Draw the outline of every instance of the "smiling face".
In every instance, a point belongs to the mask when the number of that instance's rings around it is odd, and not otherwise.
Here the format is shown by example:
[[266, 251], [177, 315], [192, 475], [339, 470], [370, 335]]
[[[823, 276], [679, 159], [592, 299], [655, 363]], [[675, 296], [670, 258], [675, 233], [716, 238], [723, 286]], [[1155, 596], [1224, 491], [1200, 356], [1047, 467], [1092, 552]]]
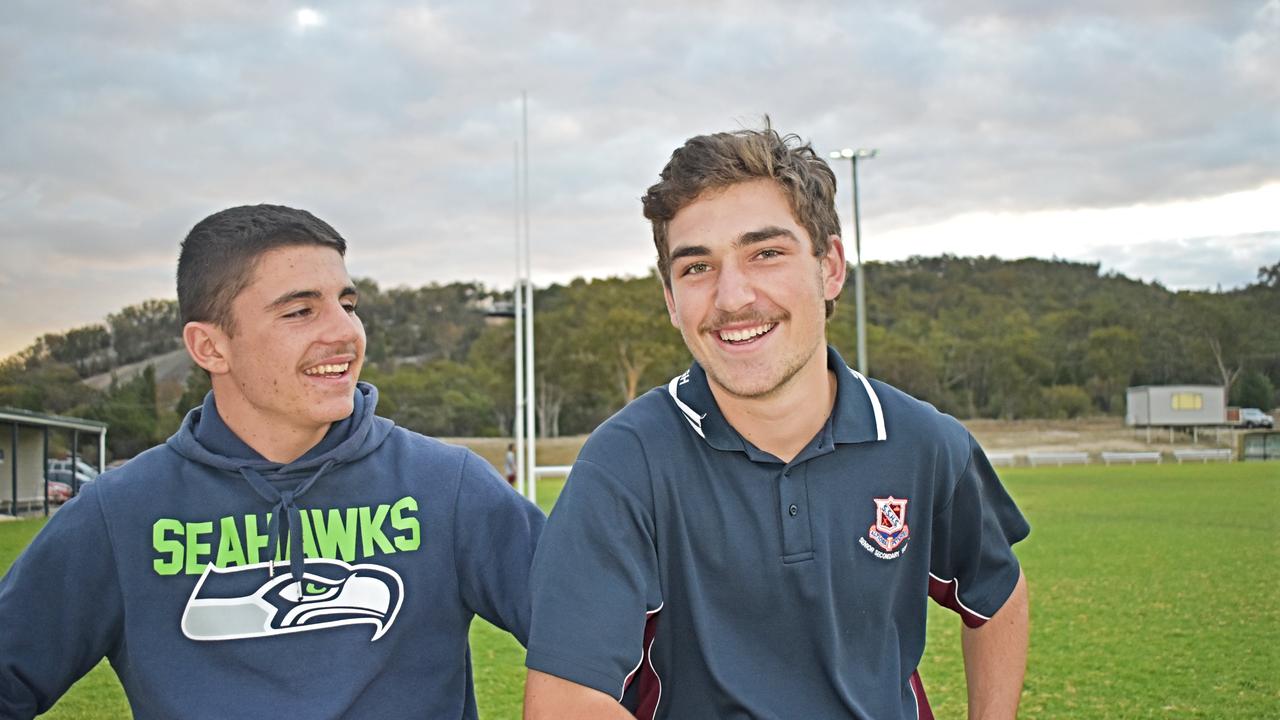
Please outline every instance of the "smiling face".
[[340, 254], [332, 248], [316, 245], [293, 245], [270, 250], [257, 258], [251, 283], [232, 300], [233, 334], [216, 333], [220, 364], [211, 370], [214, 394], [220, 414], [235, 433], [261, 453], [265, 438], [290, 438], [301, 443], [303, 453], [321, 439], [331, 424], [353, 413], [353, 394], [365, 352], [365, 331], [355, 312], [357, 296]]
[[797, 377], [825, 378], [825, 302], [838, 296], [846, 274], [843, 250], [838, 236], [831, 236], [827, 255], [815, 258], [809, 233], [795, 220], [786, 198], [774, 181], [766, 179], [744, 182], [706, 193], [676, 213], [667, 228], [671, 263], [671, 283], [665, 294], [672, 323], [680, 330], [688, 349], [707, 373], [714, 391], [740, 399], [766, 399], [791, 386]]

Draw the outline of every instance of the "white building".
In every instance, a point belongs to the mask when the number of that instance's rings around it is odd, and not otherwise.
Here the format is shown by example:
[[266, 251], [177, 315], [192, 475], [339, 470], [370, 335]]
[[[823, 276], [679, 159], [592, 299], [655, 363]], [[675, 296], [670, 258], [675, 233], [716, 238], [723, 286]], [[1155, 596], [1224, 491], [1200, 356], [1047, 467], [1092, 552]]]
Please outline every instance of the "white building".
[[1226, 409], [1226, 392], [1223, 386], [1197, 385], [1171, 385], [1167, 386], [1140, 386], [1127, 388], [1126, 425], [1134, 427], [1186, 427], [1223, 425], [1227, 424]]

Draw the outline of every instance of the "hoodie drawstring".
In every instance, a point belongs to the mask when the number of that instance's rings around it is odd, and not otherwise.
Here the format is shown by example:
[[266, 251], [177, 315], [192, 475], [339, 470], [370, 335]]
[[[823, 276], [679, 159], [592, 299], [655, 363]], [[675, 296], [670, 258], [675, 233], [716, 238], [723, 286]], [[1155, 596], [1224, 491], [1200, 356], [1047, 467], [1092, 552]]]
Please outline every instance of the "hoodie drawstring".
[[263, 499], [275, 503], [268, 524], [268, 537], [267, 556], [269, 560], [269, 574], [274, 577], [274, 565], [279, 538], [283, 534], [287, 536], [291, 577], [299, 583], [299, 597], [301, 597], [301, 584], [304, 574], [303, 546], [300, 513], [295, 501], [309, 490], [337, 461], [331, 458], [321, 466], [315, 474], [292, 490], [278, 491], [256, 471], [248, 467], [239, 467], [239, 472]]

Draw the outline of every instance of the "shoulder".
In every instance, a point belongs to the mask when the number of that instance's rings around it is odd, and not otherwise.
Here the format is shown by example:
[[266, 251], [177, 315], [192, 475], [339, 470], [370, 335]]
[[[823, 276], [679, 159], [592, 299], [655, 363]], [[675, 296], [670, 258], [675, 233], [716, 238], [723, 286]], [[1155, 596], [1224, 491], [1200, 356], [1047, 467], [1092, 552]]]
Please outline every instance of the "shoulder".
[[461, 465], [472, 452], [465, 447], [444, 441], [434, 437], [424, 435], [396, 425], [391, 431], [381, 447], [375, 452], [411, 455], [417, 460], [434, 464]]
[[934, 406], [881, 381], [871, 380], [871, 385], [880, 403], [886, 428], [886, 439], [896, 444], [911, 444], [933, 448], [945, 449], [950, 452], [967, 455], [969, 451], [970, 437], [968, 430], [954, 417], [940, 411]]
[[593, 502], [608, 498], [650, 506], [659, 487], [690, 463], [701, 442], [670, 398], [665, 387], [658, 387], [637, 398], [595, 429], [588, 438], [576, 460], [562, 496], [594, 498]]
[[196, 464], [175, 451], [166, 444], [161, 444], [144, 451], [116, 468], [106, 470], [91, 483], [98, 491], [107, 493], [149, 484], [177, 480], [175, 470], [185, 464]]
[[592, 433], [591, 438], [597, 444], [606, 444], [624, 442], [654, 441], [683, 435], [688, 430], [667, 389], [663, 386], [654, 388], [632, 401], [604, 422]]
[[631, 402], [595, 429], [588, 438], [579, 456], [579, 460], [615, 465], [622, 461], [643, 460], [644, 456], [655, 452], [666, 453], [689, 434], [689, 429], [663, 386], [653, 389]]
[[486, 459], [467, 447], [420, 434], [397, 426], [393, 430], [378, 452], [397, 456], [398, 460], [417, 473], [439, 478], [455, 478], [464, 483], [499, 479], [504, 490], [508, 487], [506, 481], [501, 479], [496, 470]]

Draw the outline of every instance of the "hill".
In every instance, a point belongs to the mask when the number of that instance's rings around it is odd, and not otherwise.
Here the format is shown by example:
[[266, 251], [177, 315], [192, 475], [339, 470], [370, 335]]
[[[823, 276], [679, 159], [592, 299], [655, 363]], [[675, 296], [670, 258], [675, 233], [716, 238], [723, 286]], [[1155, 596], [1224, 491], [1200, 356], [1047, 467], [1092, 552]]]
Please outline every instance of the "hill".
[[[1280, 264], [1260, 269], [1257, 283], [1229, 292], [1179, 292], [1100, 270], [1099, 265], [1052, 260], [944, 256], [866, 265], [869, 373], [964, 418], [1072, 418], [1122, 413], [1124, 387], [1137, 384], [1202, 383], [1228, 386], [1234, 405], [1274, 407], [1280, 370]], [[384, 289], [363, 278], [358, 312], [369, 334], [365, 377], [383, 389], [380, 411], [409, 428], [439, 436], [496, 436], [507, 434], [513, 413], [512, 332], [509, 323], [486, 312], [511, 296], [470, 282]], [[586, 433], [638, 394], [682, 372], [690, 360], [678, 334], [669, 323], [657, 276], [580, 280], [537, 290], [537, 426], [547, 435]], [[162, 437], [207, 386], [202, 373], [193, 374], [181, 348], [175, 302], [155, 299], [109, 315], [105, 323], [42, 336], [26, 350], [0, 362], [0, 404], [112, 421], [111, 443], [133, 444], [118, 414], [132, 413], [132, 426]], [[851, 285], [829, 323], [829, 340], [850, 362], [856, 357]]]

